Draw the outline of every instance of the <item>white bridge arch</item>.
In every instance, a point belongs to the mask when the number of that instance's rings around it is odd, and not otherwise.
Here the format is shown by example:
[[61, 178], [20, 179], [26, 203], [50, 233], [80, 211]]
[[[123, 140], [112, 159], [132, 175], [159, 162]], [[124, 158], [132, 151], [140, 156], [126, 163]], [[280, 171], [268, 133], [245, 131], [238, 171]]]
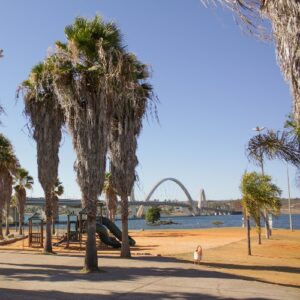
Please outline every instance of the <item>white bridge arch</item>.
[[165, 178], [159, 181], [152, 189], [146, 198], [145, 201], [146, 202], [150, 201], [151, 196], [152, 196], [155, 191], [160, 185], [166, 181], [172, 181], [178, 185], [183, 191], [187, 197], [188, 198], [188, 202], [190, 210], [194, 213], [196, 213], [196, 210], [194, 206], [194, 203], [190, 194], [186, 188], [180, 181], [175, 178], [171, 178]]

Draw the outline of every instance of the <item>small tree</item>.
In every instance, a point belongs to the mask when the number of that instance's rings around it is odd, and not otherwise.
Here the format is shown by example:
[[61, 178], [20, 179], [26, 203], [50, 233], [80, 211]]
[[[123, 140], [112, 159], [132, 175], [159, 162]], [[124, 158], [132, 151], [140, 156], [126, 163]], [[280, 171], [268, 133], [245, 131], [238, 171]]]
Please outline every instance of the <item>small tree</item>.
[[23, 228], [24, 214], [26, 199], [26, 189], [32, 189], [32, 188], [34, 182], [33, 177], [29, 175], [29, 172], [25, 169], [21, 167], [17, 169], [14, 179], [14, 187], [16, 199], [16, 206], [18, 210], [19, 216], [19, 235], [23, 234]]
[[56, 233], [55, 226], [59, 216], [59, 196], [61, 196], [64, 192], [64, 188], [62, 184], [58, 178], [57, 179], [54, 188], [54, 189], [52, 192], [52, 207], [53, 211], [52, 220], [52, 234], [54, 234]]
[[[247, 154], [249, 159], [257, 163], [261, 166], [262, 170], [262, 175], [264, 175], [263, 164], [264, 158], [271, 159], [279, 159], [287, 162], [292, 164], [299, 169], [300, 167], [299, 138], [297, 135], [297, 126], [292, 119], [289, 119], [286, 125], [290, 131], [276, 132], [270, 130], [266, 133], [257, 135], [250, 139], [247, 148]], [[267, 232], [267, 239], [270, 235], [270, 228], [268, 220], [268, 215], [269, 211], [265, 207], [263, 217], [265, 221]]]
[[248, 245], [248, 254], [251, 255], [250, 236], [250, 224], [249, 220], [251, 216], [256, 225], [258, 234], [258, 239], [260, 245], [261, 242], [261, 231], [260, 218], [263, 210], [266, 210], [274, 214], [278, 214], [280, 210], [280, 201], [279, 197], [281, 193], [280, 189], [276, 185], [271, 182], [271, 176], [261, 175], [255, 172], [249, 173], [245, 172], [243, 176], [240, 188], [242, 192], [242, 203], [244, 210], [245, 217], [247, 218]]
[[146, 221], [152, 224], [158, 221], [159, 219], [160, 221], [160, 213], [161, 209], [158, 207], [152, 207], [147, 211], [146, 216]]

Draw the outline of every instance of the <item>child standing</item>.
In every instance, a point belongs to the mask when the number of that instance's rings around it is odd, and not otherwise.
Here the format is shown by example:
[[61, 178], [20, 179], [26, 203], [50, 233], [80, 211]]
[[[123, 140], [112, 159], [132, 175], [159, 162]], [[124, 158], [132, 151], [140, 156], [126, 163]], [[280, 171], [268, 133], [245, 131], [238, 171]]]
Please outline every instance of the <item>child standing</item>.
[[194, 252], [194, 264], [197, 263], [195, 264], [199, 263], [199, 265], [202, 259], [202, 248], [199, 244]]

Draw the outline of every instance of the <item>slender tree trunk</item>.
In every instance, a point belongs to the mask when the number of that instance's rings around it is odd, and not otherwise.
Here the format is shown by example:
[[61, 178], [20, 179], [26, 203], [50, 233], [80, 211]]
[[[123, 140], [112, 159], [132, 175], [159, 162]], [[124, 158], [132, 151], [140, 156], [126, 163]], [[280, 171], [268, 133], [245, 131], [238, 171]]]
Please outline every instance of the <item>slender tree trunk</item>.
[[46, 218], [46, 236], [44, 246], [44, 252], [47, 253], [51, 253], [53, 252], [52, 247], [52, 231], [51, 233], [52, 227], [52, 199], [50, 190], [48, 193], [47, 191], [45, 192], [46, 204], [45, 212]]
[[23, 216], [21, 212], [19, 212], [19, 235], [22, 235], [23, 233], [23, 227], [22, 229], [23, 225]]
[[266, 238], [269, 239], [270, 239], [271, 232], [270, 231], [270, 226], [268, 217], [268, 213], [266, 211], [264, 215], [265, 219], [266, 234]]
[[52, 235], [55, 235], [55, 220], [56, 219], [52, 218]]
[[261, 239], [261, 226], [258, 226], [257, 230], [258, 234], [258, 244], [261, 245], [262, 244]]
[[7, 237], [10, 233], [9, 226], [9, 218], [10, 202], [8, 201], [6, 201], [6, 230], [5, 234]]
[[248, 251], [248, 255], [252, 255], [251, 250], [251, 242], [250, 229], [251, 231], [250, 224], [250, 218], [249, 216], [245, 217], [247, 218], [246, 225], [247, 223], [247, 239]]
[[3, 210], [1, 206], [0, 207], [0, 238], [3, 238], [3, 226], [2, 228], [3, 222]]
[[52, 234], [54, 235], [56, 232], [56, 223], [58, 222], [59, 218], [59, 202], [58, 195], [57, 197], [54, 193], [53, 195], [52, 202], [53, 207], [53, 211], [52, 226]]
[[131, 258], [130, 248], [128, 236], [128, 199], [127, 195], [121, 195], [121, 210], [122, 230], [122, 237], [121, 256], [123, 258]]
[[257, 225], [258, 240], [258, 244], [261, 245], [261, 219], [259, 215], [257, 224], [256, 227]]
[[98, 265], [98, 261], [96, 243], [96, 218], [95, 214], [88, 214], [87, 217], [87, 239], [86, 243], [85, 264], [85, 271], [88, 272], [94, 272], [99, 270]]

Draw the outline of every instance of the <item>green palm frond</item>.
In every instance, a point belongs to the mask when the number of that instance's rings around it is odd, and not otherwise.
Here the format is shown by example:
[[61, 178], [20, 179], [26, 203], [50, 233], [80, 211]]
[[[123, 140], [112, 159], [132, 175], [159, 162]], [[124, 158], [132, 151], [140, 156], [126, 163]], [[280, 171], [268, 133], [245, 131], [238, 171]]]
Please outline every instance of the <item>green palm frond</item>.
[[98, 45], [101, 40], [103, 44], [103, 48], [107, 50], [109, 47], [121, 48], [121, 35], [117, 26], [113, 23], [105, 23], [98, 14], [94, 19], [90, 20], [81, 17], [77, 17], [72, 25], [67, 26], [65, 29], [65, 33], [69, 41], [75, 44], [76, 48], [92, 60], [97, 59], [98, 55]]
[[4, 135], [0, 133], [0, 169], [4, 169], [10, 172], [11, 173], [15, 173], [15, 172], [19, 165], [19, 162], [15, 154], [11, 143]]
[[247, 148], [247, 155], [249, 159], [259, 163], [264, 156], [268, 159], [279, 159], [290, 163], [299, 168], [300, 163], [299, 140], [294, 136], [287, 132], [275, 132], [270, 130], [266, 133], [257, 135], [250, 139]]
[[34, 182], [33, 177], [29, 175], [29, 173], [26, 169], [19, 167], [16, 172], [14, 178], [14, 188], [16, 192], [17, 192], [22, 189], [32, 189]]

